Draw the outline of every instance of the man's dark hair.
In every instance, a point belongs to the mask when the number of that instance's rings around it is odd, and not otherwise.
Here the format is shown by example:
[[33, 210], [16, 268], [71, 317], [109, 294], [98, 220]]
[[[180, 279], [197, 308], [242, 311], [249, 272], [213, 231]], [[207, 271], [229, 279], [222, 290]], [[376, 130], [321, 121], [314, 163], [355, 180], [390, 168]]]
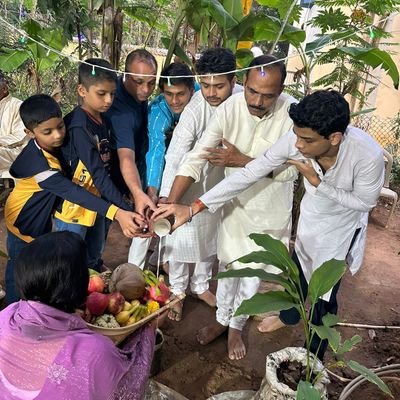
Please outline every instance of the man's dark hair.
[[[83, 85], [87, 90], [91, 86], [100, 82], [104, 81], [117, 82], [117, 76], [116, 72], [112, 71], [113, 69], [112, 65], [107, 61], [103, 59], [99, 58], [91, 58], [86, 60], [85, 59], [85, 63], [80, 63], [78, 71], [78, 83]], [[110, 69], [111, 71], [101, 68], [97, 68], [98, 66]]]
[[[255, 57], [250, 63], [248, 67], [253, 67], [266, 64], [270, 64], [263, 67], [264, 70], [275, 68], [279, 69], [279, 70], [281, 74], [281, 84], [283, 87], [287, 74], [286, 67], [283, 61], [276, 61], [278, 60], [275, 56], [271, 55], [260, 55], [262, 56]], [[248, 69], [247, 71], [246, 69], [246, 77], [248, 77], [248, 75], [251, 70], [252, 69]]]
[[162, 70], [161, 75], [166, 77], [160, 77], [159, 84], [160, 90], [163, 91], [165, 84], [168, 84], [167, 76], [186, 76], [188, 77], [170, 78], [171, 85], [177, 85], [182, 83], [186, 86], [191, 90], [194, 89], [194, 79], [191, 71], [187, 65], [178, 62], [174, 62]]
[[[200, 58], [196, 63], [196, 70], [197, 74], [202, 75], [222, 73], [236, 70], [236, 58], [232, 51], [228, 49], [224, 48], [213, 48], [205, 50], [201, 55]], [[234, 78], [235, 74], [234, 72], [225, 75], [230, 82]]]
[[126, 58], [125, 65], [125, 71], [129, 73], [128, 69], [131, 64], [135, 61], [138, 60], [154, 66], [157, 71], [157, 62], [155, 57], [148, 51], [144, 49], [137, 49], [130, 52]]
[[349, 104], [339, 92], [332, 90], [319, 90], [305, 97], [297, 104], [290, 104], [289, 115], [295, 125], [301, 128], [309, 128], [317, 132], [323, 137], [328, 138], [330, 134], [337, 132], [344, 133], [350, 122], [350, 111]]
[[66, 312], [71, 313], [84, 302], [87, 295], [89, 276], [87, 265], [86, 246], [84, 241], [78, 234], [65, 231], [49, 233], [39, 237], [27, 245], [21, 252], [17, 259], [15, 269], [15, 277], [16, 285], [22, 299], [27, 300], [37, 301]]
[[52, 118], [62, 118], [62, 112], [57, 102], [50, 96], [43, 94], [36, 94], [28, 98], [21, 104], [19, 112], [22, 120], [26, 128], [31, 131], [35, 128], [40, 124]]

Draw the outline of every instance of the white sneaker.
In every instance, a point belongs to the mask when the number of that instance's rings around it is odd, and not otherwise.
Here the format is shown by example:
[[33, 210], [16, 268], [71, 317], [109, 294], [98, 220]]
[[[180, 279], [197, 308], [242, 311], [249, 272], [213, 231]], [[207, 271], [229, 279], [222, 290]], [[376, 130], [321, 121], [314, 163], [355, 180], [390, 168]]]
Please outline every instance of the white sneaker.
[[6, 295], [6, 293], [1, 285], [0, 286], [0, 300], [4, 298]]

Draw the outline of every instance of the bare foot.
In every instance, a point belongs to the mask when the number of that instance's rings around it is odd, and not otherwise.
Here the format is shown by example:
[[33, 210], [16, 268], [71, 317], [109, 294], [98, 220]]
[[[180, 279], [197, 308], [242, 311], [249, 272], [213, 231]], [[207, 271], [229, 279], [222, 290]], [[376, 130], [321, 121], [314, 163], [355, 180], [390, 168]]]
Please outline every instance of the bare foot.
[[216, 307], [216, 297], [213, 293], [208, 290], [206, 290], [206, 291], [200, 294], [197, 294], [197, 297], [201, 300], [203, 301], [211, 307]]
[[261, 323], [257, 326], [258, 331], [262, 333], [270, 333], [275, 331], [281, 328], [286, 326], [280, 319], [278, 315], [271, 315], [273, 316], [268, 316], [263, 319]]
[[242, 339], [242, 332], [239, 330], [230, 327], [228, 333], [228, 355], [230, 360], [239, 360], [245, 357], [246, 353], [246, 348], [244, 343]]
[[170, 320], [177, 321], [181, 321], [182, 317], [183, 307], [183, 301], [180, 301], [171, 307], [168, 313], [168, 317]]
[[207, 345], [208, 344], [217, 338], [223, 333], [227, 330], [227, 327], [222, 325], [216, 321], [213, 322], [213, 323], [202, 328], [198, 331], [197, 336], [196, 336], [199, 343], [203, 345]]

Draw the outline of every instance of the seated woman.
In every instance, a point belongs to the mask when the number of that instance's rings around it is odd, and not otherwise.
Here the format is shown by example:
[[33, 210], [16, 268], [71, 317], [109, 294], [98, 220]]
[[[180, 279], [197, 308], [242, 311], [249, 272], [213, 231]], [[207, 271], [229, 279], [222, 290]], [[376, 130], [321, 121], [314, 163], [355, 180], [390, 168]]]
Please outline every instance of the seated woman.
[[137, 331], [124, 341], [122, 349], [117, 348], [110, 339], [88, 329], [83, 319], [74, 313], [75, 309], [83, 303], [86, 297], [89, 277], [86, 265], [86, 250], [84, 241], [77, 234], [69, 232], [53, 232], [38, 238], [23, 249], [18, 259], [15, 270], [16, 283], [22, 299], [0, 312], [0, 400], [32, 399], [39, 400], [57, 399], [62, 400], [78, 400], [141, 399], [146, 387], [152, 360], [155, 337], [154, 327], [148, 325]]

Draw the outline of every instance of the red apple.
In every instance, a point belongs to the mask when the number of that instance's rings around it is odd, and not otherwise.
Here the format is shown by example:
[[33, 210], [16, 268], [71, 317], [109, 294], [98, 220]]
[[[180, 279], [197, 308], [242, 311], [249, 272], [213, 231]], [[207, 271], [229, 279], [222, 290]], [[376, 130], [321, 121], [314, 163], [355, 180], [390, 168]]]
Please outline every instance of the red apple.
[[101, 275], [91, 275], [89, 279], [88, 292], [88, 293], [97, 292], [101, 293], [103, 292], [105, 287], [104, 280], [102, 279]]
[[123, 310], [125, 302], [125, 298], [123, 296], [120, 292], [115, 292], [109, 295], [109, 300], [107, 309], [111, 314], [115, 315], [119, 313]]
[[98, 292], [93, 292], [87, 297], [86, 306], [86, 307], [90, 314], [93, 315], [97, 316], [102, 315], [105, 311], [108, 305], [109, 297], [109, 295], [100, 293]]

